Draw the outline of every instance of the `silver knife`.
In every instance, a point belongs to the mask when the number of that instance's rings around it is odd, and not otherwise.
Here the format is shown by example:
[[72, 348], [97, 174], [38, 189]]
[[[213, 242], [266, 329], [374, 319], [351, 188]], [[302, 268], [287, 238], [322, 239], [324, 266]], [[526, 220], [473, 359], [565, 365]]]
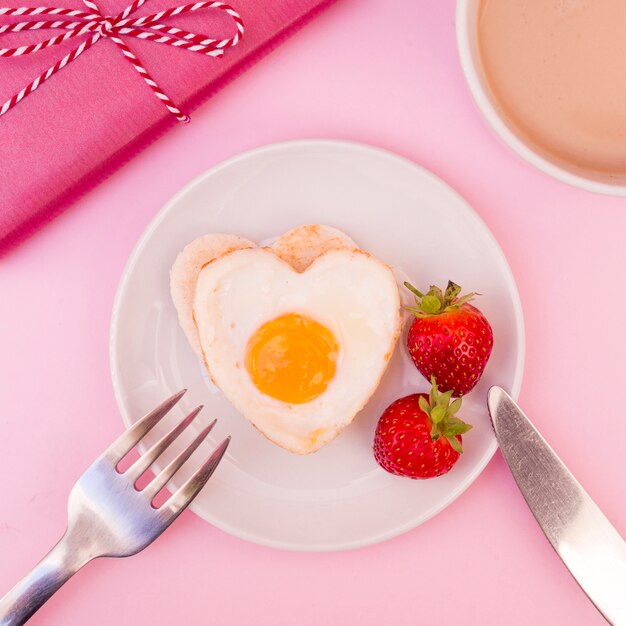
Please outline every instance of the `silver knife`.
[[491, 387], [488, 397], [488, 405], [498, 444], [523, 496], [543, 531], [557, 553], [583, 590], [609, 623], [615, 626], [626, 626], [626, 544], [620, 535], [509, 395], [499, 387]]

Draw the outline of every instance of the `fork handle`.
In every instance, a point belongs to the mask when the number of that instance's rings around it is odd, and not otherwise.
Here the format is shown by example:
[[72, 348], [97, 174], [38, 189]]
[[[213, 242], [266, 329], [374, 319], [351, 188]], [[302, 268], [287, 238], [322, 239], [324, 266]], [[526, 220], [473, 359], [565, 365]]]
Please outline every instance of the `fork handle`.
[[0, 626], [18, 626], [23, 624], [74, 574], [90, 559], [85, 559], [75, 550], [70, 550], [66, 539], [67, 533], [40, 562], [0, 600]]

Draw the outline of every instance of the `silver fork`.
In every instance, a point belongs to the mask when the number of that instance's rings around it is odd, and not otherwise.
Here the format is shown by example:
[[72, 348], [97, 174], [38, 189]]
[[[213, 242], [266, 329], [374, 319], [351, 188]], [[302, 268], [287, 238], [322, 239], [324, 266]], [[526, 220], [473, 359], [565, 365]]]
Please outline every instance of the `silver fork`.
[[158, 508], [153, 505], [154, 498], [208, 435], [216, 421], [210, 424], [140, 492], [135, 486], [137, 480], [192, 421], [203, 407], [196, 408], [121, 474], [117, 468], [122, 458], [159, 422], [184, 394], [184, 389], [164, 402], [137, 422], [114, 442], [86, 471], [73, 487], [68, 500], [68, 527], [63, 537], [41, 562], [0, 601], [0, 626], [17, 626], [25, 622], [74, 574], [89, 561], [99, 557], [124, 557], [136, 554], [157, 538], [195, 498], [211, 476], [222, 458], [230, 441], [230, 436], [220, 444], [201, 468]]

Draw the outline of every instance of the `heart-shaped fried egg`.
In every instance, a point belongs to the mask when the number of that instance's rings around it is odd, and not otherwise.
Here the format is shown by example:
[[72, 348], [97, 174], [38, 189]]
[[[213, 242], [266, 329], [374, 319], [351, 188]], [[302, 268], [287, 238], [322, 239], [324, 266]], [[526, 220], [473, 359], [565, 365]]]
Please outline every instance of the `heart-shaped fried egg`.
[[193, 314], [205, 363], [213, 380], [233, 405], [268, 438], [285, 449], [302, 454], [317, 450], [332, 439], [353, 420], [375, 390], [391, 356], [400, 330], [400, 303], [395, 277], [387, 266], [367, 253], [356, 249], [332, 249], [319, 256], [301, 273], [269, 249], [256, 247], [231, 251], [208, 263], [199, 273], [193, 304]]

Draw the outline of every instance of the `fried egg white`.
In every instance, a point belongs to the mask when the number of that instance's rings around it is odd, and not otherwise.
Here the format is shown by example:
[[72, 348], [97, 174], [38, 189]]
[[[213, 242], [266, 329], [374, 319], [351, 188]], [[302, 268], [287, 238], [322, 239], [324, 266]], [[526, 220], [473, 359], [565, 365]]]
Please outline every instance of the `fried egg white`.
[[[236, 235], [217, 233], [210, 233], [197, 238], [188, 244], [177, 257], [170, 273], [170, 289], [172, 299], [178, 314], [179, 322], [189, 343], [196, 354], [201, 355], [200, 344], [192, 312], [193, 301], [198, 275], [203, 266], [229, 251], [256, 246], [252, 241]], [[310, 224], [296, 227], [279, 237], [270, 248], [297, 271], [303, 271], [319, 255], [331, 249], [336, 249], [344, 247], [357, 248], [355, 242], [340, 230], [323, 224]]]
[[271, 249], [255, 247], [229, 251], [205, 265], [198, 274], [193, 303], [193, 315], [205, 364], [213, 380], [237, 410], [271, 441], [292, 452], [306, 454], [317, 450], [334, 438], [364, 406], [376, 388], [392, 354], [401, 328], [400, 302], [396, 281], [389, 267], [367, 253], [351, 248], [332, 248], [314, 258], [301, 273]]

